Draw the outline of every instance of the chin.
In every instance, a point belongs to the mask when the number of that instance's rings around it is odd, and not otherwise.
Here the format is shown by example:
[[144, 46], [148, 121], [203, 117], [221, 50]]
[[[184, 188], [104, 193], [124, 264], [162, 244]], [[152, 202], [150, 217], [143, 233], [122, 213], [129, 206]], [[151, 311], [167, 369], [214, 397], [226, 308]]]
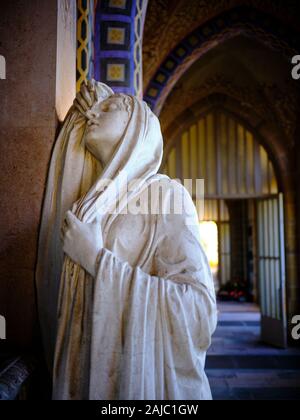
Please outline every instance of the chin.
[[99, 155], [99, 151], [94, 149], [91, 147], [86, 146], [86, 150], [88, 150], [88, 151], [93, 157], [94, 158], [102, 165], [103, 165], [103, 163], [102, 159]]
[[93, 147], [96, 143], [97, 145], [97, 147], [101, 147], [102, 148], [105, 144], [105, 140], [103, 140], [103, 133], [99, 133], [99, 130], [90, 130], [85, 136], [85, 145], [88, 147]]
[[98, 137], [95, 135], [89, 133], [89, 134], [85, 136], [85, 143], [87, 146], [96, 142], [97, 140], [98, 142]]

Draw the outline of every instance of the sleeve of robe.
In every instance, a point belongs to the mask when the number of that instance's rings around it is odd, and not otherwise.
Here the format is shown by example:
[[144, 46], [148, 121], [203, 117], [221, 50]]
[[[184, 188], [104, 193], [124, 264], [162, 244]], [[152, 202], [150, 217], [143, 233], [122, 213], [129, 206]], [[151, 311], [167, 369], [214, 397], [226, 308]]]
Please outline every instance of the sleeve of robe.
[[[209, 386], [204, 370], [206, 352], [210, 345], [212, 335], [216, 326], [216, 303], [212, 278], [206, 257], [200, 245], [195, 219], [191, 225], [191, 215], [158, 215], [157, 227], [157, 239], [153, 275], [146, 274], [139, 267], [134, 268], [116, 258], [110, 251], [104, 249], [100, 254], [95, 294], [98, 298], [94, 304], [90, 375], [90, 399], [157, 400], [203, 400], [212, 398]], [[190, 208], [194, 209], [192, 201], [188, 198]]]

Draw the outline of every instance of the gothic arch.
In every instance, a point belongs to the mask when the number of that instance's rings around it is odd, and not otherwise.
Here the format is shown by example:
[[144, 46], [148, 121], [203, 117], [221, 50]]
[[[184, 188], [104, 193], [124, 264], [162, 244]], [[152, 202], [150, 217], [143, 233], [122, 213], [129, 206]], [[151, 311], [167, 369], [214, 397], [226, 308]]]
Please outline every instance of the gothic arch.
[[280, 191], [278, 184], [279, 175], [274, 168], [273, 159], [262, 140], [246, 122], [234, 114], [221, 107], [217, 106], [209, 109], [184, 124], [179, 136], [171, 139], [168, 155], [165, 154], [163, 165], [165, 172], [173, 178], [186, 179], [206, 179], [205, 198], [218, 199], [239, 199], [261, 198], [272, 195], [277, 196]]
[[240, 102], [233, 97], [221, 94], [213, 94], [205, 98], [200, 99], [189, 108], [185, 110], [180, 114], [174, 120], [164, 132], [165, 144], [165, 159], [168, 154], [173, 143], [177, 139], [181, 132], [191, 125], [195, 119], [211, 110], [218, 108], [230, 115], [238, 121], [250, 131], [254, 133], [257, 138], [267, 151], [271, 158], [274, 165], [278, 180], [282, 191], [290, 191], [294, 189], [292, 180], [291, 165], [292, 154], [286, 147], [286, 143], [282, 141], [282, 134], [278, 127], [266, 120], [256, 113], [254, 109], [247, 108], [246, 110], [241, 107]]
[[[165, 157], [168, 155], [173, 143], [184, 130], [193, 123], [196, 119], [214, 109], [222, 103], [221, 108], [251, 131], [266, 149], [271, 159], [274, 166], [280, 190], [284, 193], [285, 222], [286, 250], [287, 288], [288, 296], [293, 296], [292, 290], [298, 289], [297, 263], [296, 228], [296, 207], [293, 162], [294, 156], [282, 141], [281, 133], [277, 126], [265, 120], [256, 114], [255, 110], [248, 109], [246, 114], [241, 107], [239, 102], [233, 98], [224, 96], [213, 95], [197, 102], [193, 107], [182, 112], [170, 126], [164, 134], [165, 139]], [[297, 309], [296, 302], [292, 300], [288, 300], [288, 314], [293, 315]]]
[[149, 84], [145, 92], [144, 98], [155, 112], [159, 114], [165, 101], [172, 89], [185, 72], [203, 55], [217, 46], [222, 44], [228, 40], [242, 35], [256, 40], [271, 49], [278, 52], [288, 60], [299, 52], [300, 41], [299, 34], [293, 32], [274, 17], [248, 6], [241, 6], [223, 13], [202, 25], [185, 38], [171, 51], [162, 64]]

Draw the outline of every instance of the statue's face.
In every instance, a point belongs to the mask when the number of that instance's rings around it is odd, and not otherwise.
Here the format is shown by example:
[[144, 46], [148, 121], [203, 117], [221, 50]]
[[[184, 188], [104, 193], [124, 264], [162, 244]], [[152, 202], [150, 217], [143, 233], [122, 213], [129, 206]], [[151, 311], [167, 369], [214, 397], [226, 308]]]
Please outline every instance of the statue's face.
[[90, 118], [88, 122], [85, 139], [85, 147], [105, 166], [108, 162], [116, 149], [124, 133], [129, 121], [130, 115], [125, 103], [123, 97], [113, 96], [100, 103], [95, 104], [88, 114]]

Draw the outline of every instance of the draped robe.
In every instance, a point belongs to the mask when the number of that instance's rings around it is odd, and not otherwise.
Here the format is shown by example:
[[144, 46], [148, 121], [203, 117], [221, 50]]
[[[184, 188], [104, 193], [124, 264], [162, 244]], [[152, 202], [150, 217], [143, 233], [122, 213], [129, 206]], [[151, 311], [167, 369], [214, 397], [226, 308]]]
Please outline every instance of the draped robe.
[[[157, 174], [162, 155], [162, 139], [158, 121], [144, 102], [132, 98], [133, 109], [129, 124], [119, 147], [106, 168], [101, 172], [92, 158], [86, 151], [82, 140], [85, 122], [72, 111], [66, 121], [52, 158], [43, 213], [37, 274], [40, 319], [45, 343], [50, 354], [48, 358], [53, 369], [53, 398], [68, 400], [116, 400], [211, 399], [211, 393], [204, 369], [206, 352], [216, 325], [216, 305], [212, 278], [207, 260], [200, 245], [197, 215], [191, 198], [181, 185]], [[72, 208], [75, 215], [85, 222], [91, 222], [101, 214], [101, 227], [104, 238], [104, 247], [97, 258], [97, 275], [94, 279], [62, 253], [57, 237], [65, 210]], [[131, 202], [139, 200], [157, 182], [164, 183], [166, 189], [160, 214], [122, 214], [121, 210]], [[181, 214], [166, 214], [174, 195], [183, 197], [186, 210]], [[116, 197], [111, 185], [103, 189], [103, 180], [108, 178], [120, 182], [120, 194]], [[122, 183], [125, 172], [129, 181], [139, 179], [133, 191], [125, 194]], [[120, 211], [112, 212], [118, 200]], [[55, 346], [54, 363], [52, 351]]]

